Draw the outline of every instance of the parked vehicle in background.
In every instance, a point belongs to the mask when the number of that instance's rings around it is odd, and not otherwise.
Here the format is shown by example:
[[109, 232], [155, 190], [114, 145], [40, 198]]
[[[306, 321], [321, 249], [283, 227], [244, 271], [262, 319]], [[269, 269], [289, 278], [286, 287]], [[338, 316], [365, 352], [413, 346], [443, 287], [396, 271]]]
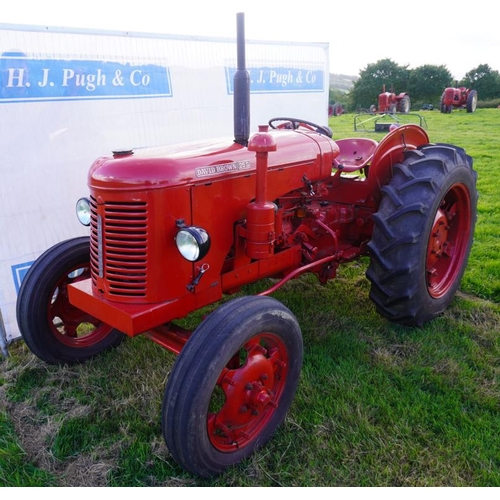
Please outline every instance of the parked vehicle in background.
[[448, 87], [443, 92], [441, 99], [441, 113], [451, 113], [453, 108], [464, 109], [470, 114], [476, 111], [478, 99], [478, 94], [476, 90], [463, 87]]

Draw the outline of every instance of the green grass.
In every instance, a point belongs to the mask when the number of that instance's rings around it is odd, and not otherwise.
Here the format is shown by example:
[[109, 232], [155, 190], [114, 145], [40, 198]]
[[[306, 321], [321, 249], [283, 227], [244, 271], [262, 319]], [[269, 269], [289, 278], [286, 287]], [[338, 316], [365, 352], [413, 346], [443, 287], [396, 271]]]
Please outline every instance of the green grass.
[[[460, 111], [445, 116], [437, 111], [425, 112], [431, 142], [450, 142], [464, 147], [474, 158], [480, 197], [479, 214], [474, 246], [460, 292], [444, 315], [419, 329], [397, 326], [380, 317], [368, 297], [369, 284], [364, 275], [368, 259], [340, 267], [337, 278], [322, 286], [310, 275], [287, 283], [273, 295], [295, 313], [303, 330], [305, 354], [299, 389], [283, 426], [266, 446], [249, 459], [212, 480], [202, 480], [186, 473], [172, 460], [161, 435], [160, 418], [163, 391], [175, 356], [144, 338], [129, 339], [116, 349], [84, 365], [72, 367], [49, 367], [33, 356], [22, 341], [9, 346], [10, 357], [0, 361], [0, 486], [500, 486], [500, 252], [499, 235], [500, 220], [499, 185], [496, 171], [500, 162], [496, 133], [500, 124], [500, 110], [479, 110], [471, 115]], [[368, 135], [353, 132], [353, 114], [330, 118], [335, 138]], [[266, 284], [249, 285], [244, 293], [255, 293]], [[197, 323], [198, 313], [185, 322]], [[382, 134], [372, 133], [370, 137], [383, 138]]]
[[16, 435], [16, 432], [10, 419], [8, 414], [4, 411], [0, 411], [0, 486], [5, 487], [15, 487], [19, 486], [32, 487], [57, 486], [57, 481], [54, 475], [47, 471], [37, 467], [30, 462], [26, 453], [22, 448]]

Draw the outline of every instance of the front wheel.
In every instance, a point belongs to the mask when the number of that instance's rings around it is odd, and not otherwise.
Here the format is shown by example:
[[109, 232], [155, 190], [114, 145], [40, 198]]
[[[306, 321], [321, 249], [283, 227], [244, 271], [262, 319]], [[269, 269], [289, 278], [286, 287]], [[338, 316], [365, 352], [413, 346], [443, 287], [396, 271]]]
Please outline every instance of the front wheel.
[[440, 106], [441, 113], [451, 113], [452, 109], [452, 105], [450, 104], [446, 104], [446, 100], [445, 93], [443, 93], [441, 97]]
[[27, 345], [36, 356], [50, 364], [71, 364], [85, 361], [97, 355], [106, 349], [117, 346], [126, 336], [96, 318], [73, 306], [69, 301], [67, 288], [69, 284], [88, 278], [90, 274], [90, 244], [88, 236], [68, 240], [55, 245], [40, 256], [31, 267], [22, 282], [17, 301], [17, 321], [22, 336]]
[[452, 300], [465, 270], [473, 239], [477, 210], [476, 172], [472, 168], [472, 160], [461, 148], [439, 144], [424, 146], [416, 150], [407, 152], [405, 160], [393, 167], [393, 176], [389, 184], [382, 188], [382, 199], [378, 211], [373, 218], [375, 223], [372, 239], [369, 244], [370, 260], [367, 276], [371, 283], [370, 297], [374, 302], [379, 313], [392, 321], [411, 326], [419, 326], [443, 312]]
[[211, 477], [244, 459], [267, 442], [284, 419], [295, 394], [302, 364], [303, 348], [300, 328], [296, 319], [286, 307], [272, 297], [239, 297], [219, 307], [200, 324], [180, 353], [166, 386], [162, 411], [162, 430], [168, 448], [176, 462], [188, 471], [202, 477]]

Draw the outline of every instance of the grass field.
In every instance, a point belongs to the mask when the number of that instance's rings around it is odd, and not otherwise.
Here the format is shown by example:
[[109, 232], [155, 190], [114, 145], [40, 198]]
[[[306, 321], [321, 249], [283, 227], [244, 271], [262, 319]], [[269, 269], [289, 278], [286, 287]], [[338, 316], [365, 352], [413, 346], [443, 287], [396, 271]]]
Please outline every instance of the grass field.
[[[295, 313], [302, 327], [305, 349], [304, 365], [298, 391], [285, 422], [268, 445], [246, 461], [212, 480], [201, 480], [186, 473], [171, 459], [160, 430], [160, 409], [165, 383], [175, 357], [146, 339], [137, 338], [85, 365], [72, 367], [49, 367], [33, 356], [22, 341], [9, 346], [10, 357], [0, 360], [0, 486], [455, 486], [500, 486], [500, 214], [499, 149], [500, 109], [479, 109], [473, 114], [457, 111], [447, 115], [434, 111], [420, 112], [425, 116], [431, 142], [453, 143], [464, 147], [473, 158], [478, 175], [479, 206], [475, 241], [461, 289], [449, 309], [439, 318], [417, 330], [392, 324], [379, 316], [368, 297], [369, 284], [364, 275], [367, 258], [340, 268], [337, 279], [322, 287], [312, 275], [291, 281], [273, 295]], [[329, 119], [335, 138], [366, 136], [367, 132], [354, 132], [353, 115], [347, 114]], [[244, 291], [251, 295], [265, 286], [257, 283]], [[382, 139], [381, 133], [368, 132], [374, 139]]]

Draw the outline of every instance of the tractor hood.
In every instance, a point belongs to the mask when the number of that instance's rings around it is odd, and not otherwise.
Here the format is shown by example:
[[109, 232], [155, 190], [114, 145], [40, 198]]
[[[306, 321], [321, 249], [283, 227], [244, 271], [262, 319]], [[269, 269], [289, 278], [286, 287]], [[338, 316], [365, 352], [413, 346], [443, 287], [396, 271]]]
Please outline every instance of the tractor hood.
[[[248, 150], [246, 146], [236, 143], [233, 138], [203, 142], [179, 144], [170, 146], [142, 148], [131, 151], [118, 151], [111, 156], [98, 158], [90, 168], [88, 182], [90, 188], [111, 190], [148, 189], [200, 184], [217, 181], [229, 177], [247, 175], [255, 171], [256, 163], [255, 153]], [[269, 153], [268, 162], [269, 170], [286, 168], [301, 165], [307, 167], [310, 180], [316, 180], [330, 174], [333, 160], [338, 154], [338, 148], [335, 142], [325, 136], [311, 132], [279, 130], [271, 130], [277, 144], [277, 151]]]

